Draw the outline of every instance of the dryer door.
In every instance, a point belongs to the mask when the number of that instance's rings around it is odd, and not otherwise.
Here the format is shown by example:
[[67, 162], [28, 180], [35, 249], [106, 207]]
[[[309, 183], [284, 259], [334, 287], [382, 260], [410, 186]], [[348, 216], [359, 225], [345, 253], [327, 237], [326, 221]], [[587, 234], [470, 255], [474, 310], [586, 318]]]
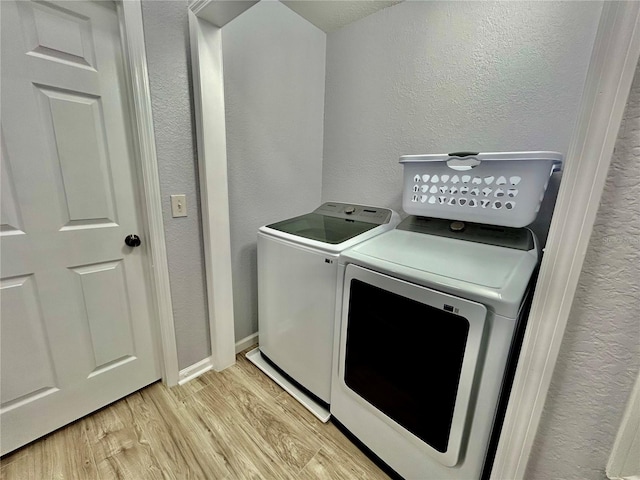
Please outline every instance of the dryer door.
[[343, 300], [342, 329], [340, 337], [339, 380], [355, 398], [409, 440], [417, 444], [439, 462], [447, 466], [454, 466], [458, 461], [481, 349], [483, 333], [487, 311], [484, 305], [449, 295], [350, 264], [346, 267]]

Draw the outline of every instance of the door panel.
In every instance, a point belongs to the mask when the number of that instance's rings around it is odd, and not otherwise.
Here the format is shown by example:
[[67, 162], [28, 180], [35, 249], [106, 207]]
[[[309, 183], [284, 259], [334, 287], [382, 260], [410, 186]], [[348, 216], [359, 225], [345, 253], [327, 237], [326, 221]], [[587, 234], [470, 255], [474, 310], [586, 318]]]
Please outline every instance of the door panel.
[[[353, 278], [350, 283], [350, 296], [345, 354], [345, 382], [348, 387], [393, 420], [439, 452], [446, 452], [453, 420], [454, 409], [469, 330], [469, 323], [466, 318], [402, 296]], [[371, 351], [384, 351], [386, 355], [372, 355]], [[407, 332], [411, 332], [412, 337], [419, 340], [407, 339]], [[405, 365], [416, 365], [419, 376], [413, 368]]]
[[[479, 364], [488, 309], [484, 305], [409, 282], [353, 264], [348, 264], [345, 270], [338, 371], [341, 386], [365, 409], [373, 412], [393, 429], [443, 465], [454, 466], [459, 460]], [[407, 370], [406, 365], [419, 365], [415, 369]]]
[[132, 357], [135, 353], [133, 345], [132, 322], [126, 288], [126, 278], [124, 274], [122, 261], [116, 261], [84, 266], [71, 269], [76, 275], [79, 283], [82, 301], [85, 307], [86, 320], [91, 339], [91, 344], [95, 361], [95, 368], [91, 375], [105, 366], [116, 361]]
[[[0, 292], [3, 308], [13, 313], [2, 318], [2, 383], [1, 400], [3, 406], [50, 389], [55, 389], [57, 385], [47, 341], [47, 336], [44, 325], [41, 306], [34, 277], [33, 275], [4, 279], [0, 284]], [[31, 374], [24, 375], [25, 370]]]
[[2, 28], [2, 123], [1, 127], [2, 211], [0, 235], [0, 276], [2, 356], [0, 416], [3, 454], [138, 389], [160, 378], [149, 304], [146, 243], [135, 249], [123, 245], [126, 234], [144, 232], [139, 200], [125, 71], [120, 38], [118, 11], [112, 2], [18, 2], [0, 1]]
[[37, 86], [46, 136], [51, 139], [49, 156], [57, 161], [57, 167], [59, 194], [65, 207], [67, 219], [63, 228], [73, 226], [110, 223], [114, 223], [114, 202], [108, 166], [109, 158], [105, 140], [106, 136], [100, 99], [89, 95]]
[[11, 171], [10, 164], [4, 141], [4, 136], [0, 130], [0, 157], [7, 160], [1, 162], [0, 169], [0, 235], [17, 234], [23, 234], [22, 229], [22, 221], [20, 220], [19, 203], [16, 195], [13, 176]]
[[95, 67], [95, 56], [94, 52], [91, 19], [64, 6], [47, 3], [34, 3], [30, 4], [20, 5], [23, 30], [26, 40], [25, 44], [31, 55], [50, 58], [55, 61], [74, 63], [82, 66]]

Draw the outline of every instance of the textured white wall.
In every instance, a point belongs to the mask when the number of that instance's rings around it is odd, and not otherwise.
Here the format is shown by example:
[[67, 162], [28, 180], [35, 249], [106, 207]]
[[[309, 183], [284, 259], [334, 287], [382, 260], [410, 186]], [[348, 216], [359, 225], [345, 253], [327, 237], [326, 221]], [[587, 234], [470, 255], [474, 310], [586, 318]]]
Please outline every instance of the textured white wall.
[[236, 342], [257, 331], [257, 264], [256, 245], [257, 231], [260, 226], [311, 211], [320, 205], [322, 173], [323, 123], [326, 34], [279, 2], [260, 2], [223, 28], [222, 34], [227, 132], [227, 138], [235, 328]]
[[630, 393], [640, 365], [640, 256], [640, 64], [636, 74], [617, 141], [607, 181], [592, 234], [543, 415], [525, 477], [532, 480], [566, 479], [593, 480], [605, 479], [605, 468]]
[[[143, 1], [143, 18], [157, 153], [170, 280], [179, 364], [180, 369], [185, 368], [210, 355], [209, 335], [206, 300], [202, 234], [196, 158], [190, 73], [188, 60], [187, 0], [173, 1]], [[186, 194], [188, 217], [171, 218], [170, 194]]]
[[[324, 200], [346, 200], [400, 208], [401, 169], [397, 158], [404, 153], [443, 152], [465, 148], [484, 150], [546, 148], [565, 151], [573, 125], [600, 8], [599, 2], [514, 2], [406, 2], [384, 10], [329, 35], [327, 42], [326, 112], [323, 164], [324, 35], [281, 5], [263, 1], [224, 29], [226, 89], [236, 325], [237, 340], [257, 330], [255, 292], [255, 234], [258, 226], [309, 210]], [[142, 2], [148, 59], [180, 368], [185, 367], [210, 355], [207, 318], [188, 50], [186, 0]], [[186, 193], [191, 215], [184, 219], [171, 219], [168, 196], [172, 193]], [[239, 35], [245, 21], [244, 33], [234, 41], [233, 28]]]
[[601, 2], [415, 2], [407, 1], [383, 10], [328, 35], [322, 201], [342, 200], [389, 207], [401, 211], [402, 170], [397, 160], [401, 154], [444, 153], [455, 151], [557, 150], [565, 154], [574, 125], [601, 8]]

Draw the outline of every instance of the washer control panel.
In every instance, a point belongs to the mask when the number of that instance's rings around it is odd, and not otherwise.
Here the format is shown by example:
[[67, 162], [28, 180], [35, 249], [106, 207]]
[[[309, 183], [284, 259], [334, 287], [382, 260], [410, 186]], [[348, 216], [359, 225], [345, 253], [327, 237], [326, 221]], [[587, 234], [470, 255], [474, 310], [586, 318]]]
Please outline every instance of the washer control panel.
[[313, 212], [321, 215], [339, 218], [343, 218], [349, 220], [365, 222], [379, 225], [388, 223], [393, 215], [391, 210], [384, 208], [365, 206], [354, 204], [348, 204], [337, 202], [326, 202], [319, 207]]

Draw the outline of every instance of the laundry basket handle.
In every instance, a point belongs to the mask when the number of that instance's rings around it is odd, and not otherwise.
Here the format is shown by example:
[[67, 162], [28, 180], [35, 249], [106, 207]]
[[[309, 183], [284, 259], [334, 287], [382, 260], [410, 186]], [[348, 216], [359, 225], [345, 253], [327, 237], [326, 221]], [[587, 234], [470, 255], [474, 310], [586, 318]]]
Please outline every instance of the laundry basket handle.
[[466, 171], [476, 167], [481, 164], [481, 161], [474, 157], [466, 158], [460, 158], [454, 157], [446, 161], [447, 166], [452, 169], [458, 171]]
[[479, 155], [479, 152], [473, 152], [464, 151], [460, 152], [456, 152], [447, 154], [451, 157], [459, 157], [474, 156]]

